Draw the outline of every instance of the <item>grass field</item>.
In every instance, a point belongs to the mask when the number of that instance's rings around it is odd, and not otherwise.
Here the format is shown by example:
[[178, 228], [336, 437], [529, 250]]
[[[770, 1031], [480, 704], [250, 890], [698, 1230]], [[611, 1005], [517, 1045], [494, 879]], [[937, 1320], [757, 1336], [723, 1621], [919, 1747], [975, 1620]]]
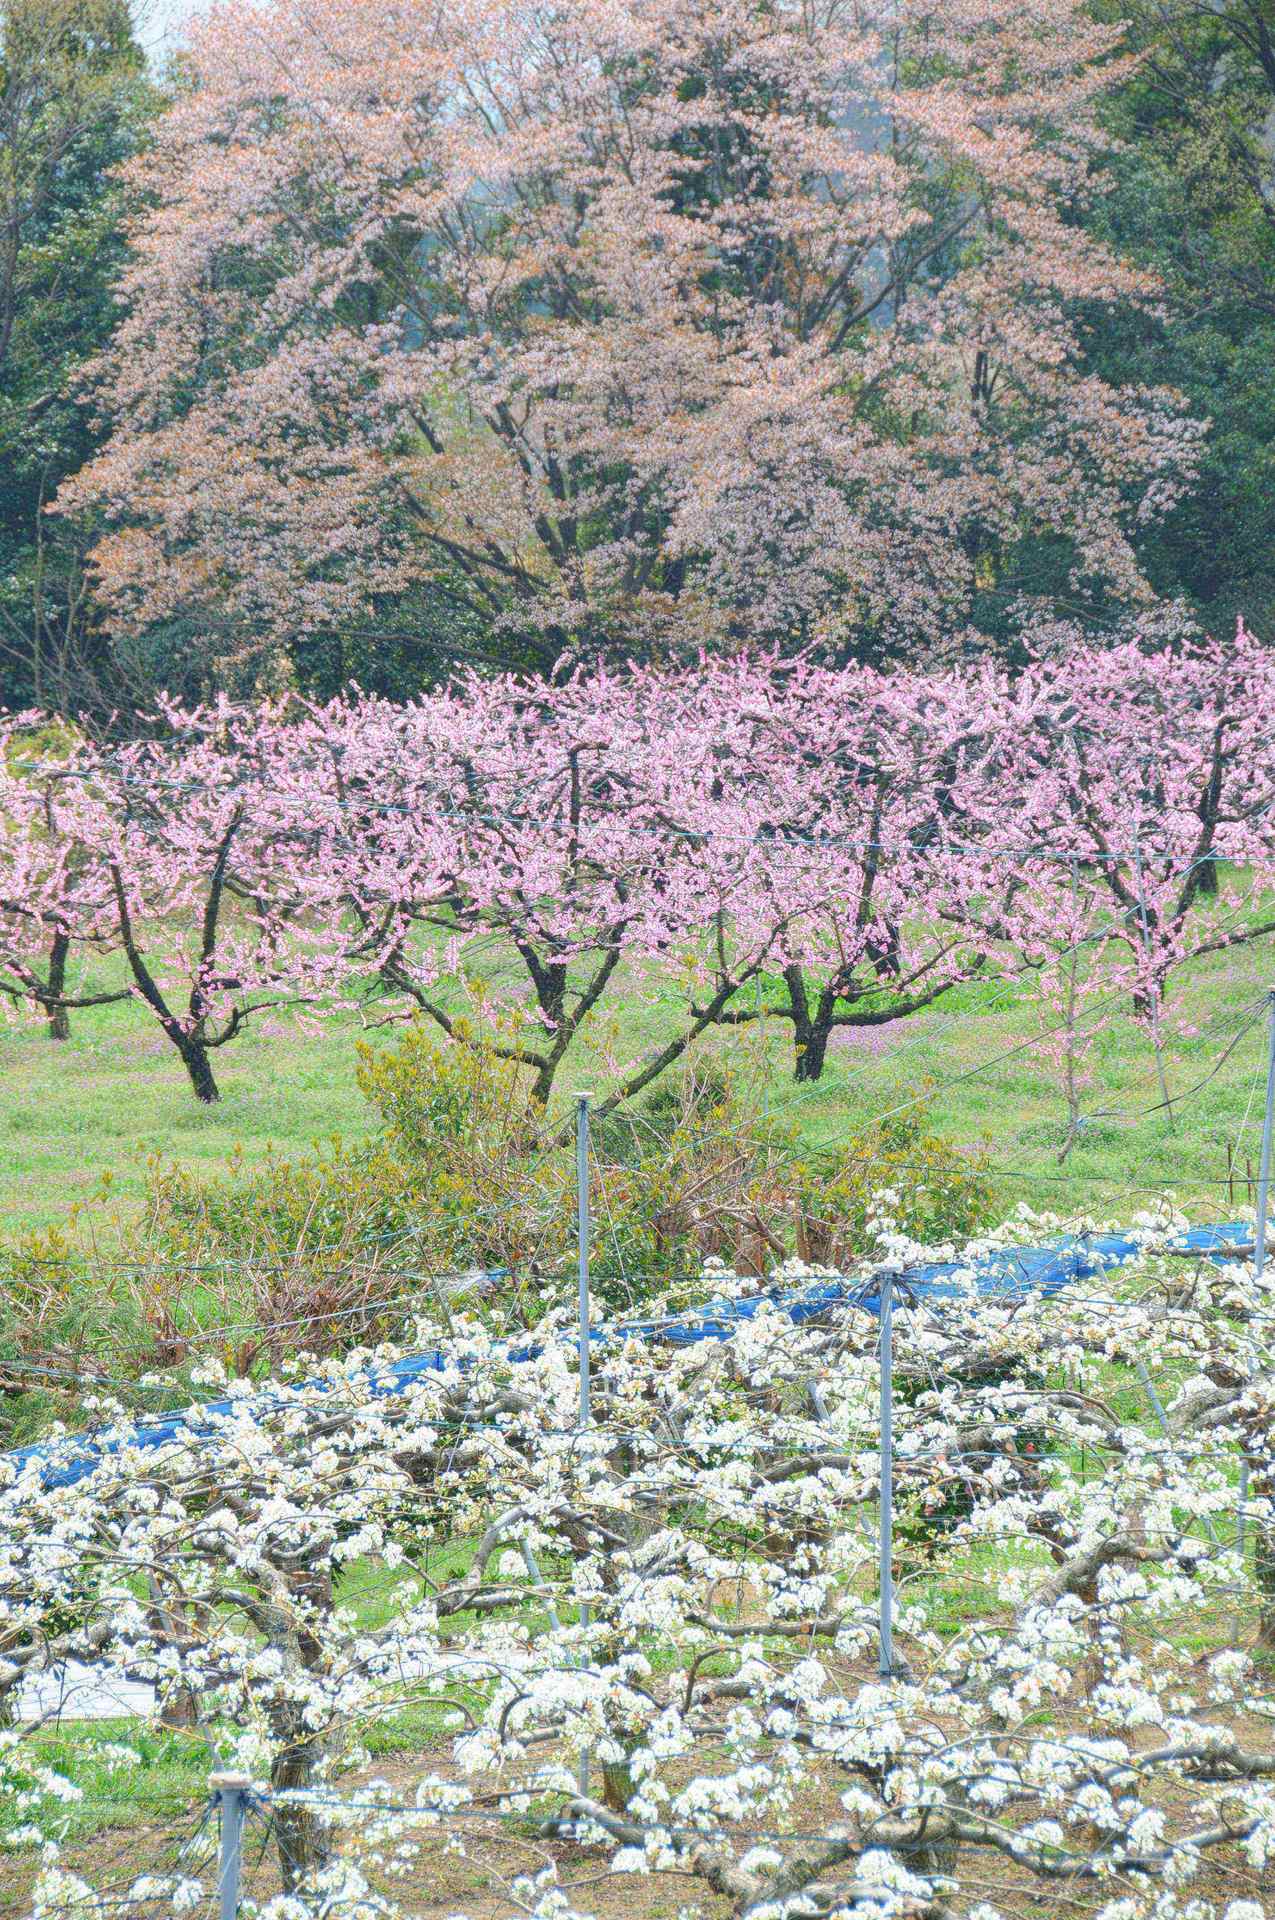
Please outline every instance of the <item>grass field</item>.
[[[1041, 1032], [1042, 1017], [1031, 994], [1001, 984], [959, 989], [936, 1008], [891, 1026], [838, 1033], [822, 1081], [804, 1087], [793, 1084], [790, 1028], [779, 1023], [718, 1032], [701, 1045], [734, 1058], [771, 1115], [791, 1122], [804, 1140], [827, 1144], [930, 1087], [935, 1128], [959, 1144], [985, 1143], [997, 1168], [1006, 1211], [1019, 1200], [1058, 1212], [1128, 1217], [1145, 1189], [1170, 1187], [1198, 1218], [1225, 1217], [1232, 1204], [1226, 1188], [1227, 1148], [1256, 1165], [1266, 1044], [1264, 1022], [1253, 1017], [1275, 973], [1275, 953], [1256, 945], [1200, 963], [1183, 985], [1180, 1008], [1166, 1039], [1173, 1117], [1161, 1109], [1153, 1057], [1145, 1034], [1122, 1016], [1096, 1040], [1084, 1104], [1092, 1118], [1064, 1168], [1057, 1167], [1065, 1110], [1055, 1073], [1030, 1042]], [[71, 1041], [56, 1044], [40, 1030], [11, 1027], [0, 1034], [4, 1151], [0, 1169], [0, 1235], [60, 1223], [108, 1177], [115, 1203], [125, 1212], [143, 1193], [148, 1162], [156, 1157], [215, 1175], [237, 1151], [249, 1164], [273, 1148], [294, 1153], [336, 1133], [353, 1142], [375, 1124], [356, 1084], [357, 1023], [351, 1016], [303, 1030], [288, 1022], [253, 1026], [215, 1057], [223, 1099], [211, 1108], [196, 1102], [172, 1049], [135, 1004], [124, 1003], [74, 1014]], [[640, 982], [598, 1026], [609, 1051], [631, 1059], [672, 1030], [681, 1003], [674, 991]], [[602, 1061], [586, 1052], [564, 1069], [559, 1090], [606, 1085]], [[394, 1029], [379, 1029], [370, 1042], [385, 1045]]]

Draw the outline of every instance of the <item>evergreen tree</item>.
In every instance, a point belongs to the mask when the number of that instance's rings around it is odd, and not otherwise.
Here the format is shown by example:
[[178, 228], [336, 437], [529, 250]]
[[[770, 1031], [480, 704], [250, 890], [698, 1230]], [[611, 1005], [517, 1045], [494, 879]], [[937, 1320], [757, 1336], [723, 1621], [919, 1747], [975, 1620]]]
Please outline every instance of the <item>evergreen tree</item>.
[[114, 171], [140, 145], [154, 96], [125, 0], [0, 0], [0, 699], [66, 707], [119, 694], [102, 680], [105, 651], [90, 614], [80, 533], [44, 511], [65, 476], [76, 471], [98, 442], [91, 407], [77, 389], [77, 371], [108, 340], [116, 313], [111, 286], [123, 260], [122, 213], [126, 194]]
[[1166, 294], [1159, 311], [1124, 305], [1093, 308], [1089, 333], [1091, 366], [1106, 380], [1138, 384], [1151, 376], [1183, 392], [1194, 415], [1211, 423], [1194, 487], [1140, 543], [1145, 569], [1163, 597], [1184, 599], [1206, 629], [1226, 633], [1241, 614], [1261, 633], [1275, 631], [1275, 7], [1270, 0], [1217, 0], [1208, 7], [1182, 0], [1124, 0], [1140, 64], [1113, 101], [1113, 126], [1124, 146], [1114, 165], [1114, 190], [1098, 197], [1088, 223], [1100, 238], [1159, 272]]

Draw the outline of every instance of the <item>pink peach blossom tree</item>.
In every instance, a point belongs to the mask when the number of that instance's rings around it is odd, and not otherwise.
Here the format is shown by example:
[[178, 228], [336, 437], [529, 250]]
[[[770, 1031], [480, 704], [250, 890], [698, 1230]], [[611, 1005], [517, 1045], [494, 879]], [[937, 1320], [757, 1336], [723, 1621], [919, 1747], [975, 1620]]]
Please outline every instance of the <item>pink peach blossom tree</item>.
[[820, 1079], [830, 1039], [838, 1028], [886, 1025], [936, 1004], [951, 988], [1008, 963], [1010, 951], [996, 922], [1015, 886], [1011, 867], [966, 834], [965, 816], [982, 822], [997, 744], [986, 697], [991, 669], [922, 674], [854, 668], [779, 674], [773, 737], [747, 773], [766, 787], [767, 844], [736, 914], [734, 931], [752, 941], [767, 928], [777, 957], [778, 976], [750, 1005], [736, 997], [720, 1017], [728, 1023], [777, 1020], [792, 1028], [796, 1080]]
[[[1005, 692], [1001, 717], [1006, 798], [1026, 843], [1041, 842], [1078, 874], [1091, 905], [1080, 910], [1104, 929], [1155, 1050], [1163, 1103], [1172, 1112], [1163, 1047], [1170, 983], [1191, 962], [1268, 938], [1275, 930], [1275, 760], [1268, 724], [1275, 692], [1275, 655], [1241, 624], [1230, 641], [1152, 651], [1133, 641], [1111, 648], [1088, 646], [1035, 662]], [[1030, 941], [1050, 917], [1050, 889], [1038, 880], [1018, 901], [1021, 930]]]
[[81, 779], [75, 751], [59, 733], [34, 736], [31, 715], [16, 715], [0, 723], [0, 784], [3, 788], [3, 856], [0, 860], [0, 993], [12, 1008], [44, 1016], [51, 1039], [69, 1038], [71, 1010], [108, 1004], [127, 997], [127, 989], [102, 986], [92, 975], [93, 964], [111, 950], [112, 919], [108, 891], [100, 864], [84, 855], [81, 828], [97, 805]]
[[[729, 922], [747, 927], [726, 974], [651, 1053], [619, 1067], [604, 1107], [633, 1096], [683, 1055], [772, 956], [788, 909], [751, 921], [743, 907], [766, 860], [771, 788], [756, 773], [776, 744], [769, 724], [776, 683], [768, 662], [751, 669], [627, 670], [574, 677], [561, 685], [468, 676], [454, 687], [404, 705], [373, 699], [344, 700], [311, 710], [298, 735], [305, 756], [323, 776], [337, 829], [333, 869], [360, 934], [358, 951], [391, 1001], [421, 1013], [455, 1040], [482, 1046], [529, 1069], [531, 1100], [547, 1105], [562, 1064], [629, 969], [627, 990], [641, 991], [644, 971], [681, 965]], [[499, 1033], [457, 1017], [452, 987], [472, 977], [503, 1016]], [[484, 976], [478, 956], [496, 949], [512, 967]]]
[[[82, 738], [50, 768], [13, 767], [6, 756], [0, 776], [0, 809], [10, 827], [4, 842], [6, 898], [24, 897], [22, 913], [10, 913], [9, 968], [18, 980], [31, 970], [21, 955], [34, 930], [54, 926], [99, 953], [114, 952], [123, 963], [128, 991], [149, 1013], [179, 1057], [200, 1100], [220, 1098], [211, 1057], [264, 1011], [316, 1004], [343, 990], [348, 971], [339, 912], [315, 828], [307, 818], [309, 795], [302, 766], [292, 760], [290, 779], [280, 780], [289, 757], [270, 751], [279, 729], [270, 709], [237, 711], [225, 704], [202, 712], [164, 706], [162, 736], [113, 744]], [[29, 998], [51, 1009], [78, 1004], [65, 990], [55, 994], [48, 978], [33, 981]], [[61, 799], [53, 810], [36, 800], [55, 775]]]
[[[458, 1043], [486, 1046], [526, 1069], [532, 1101], [548, 1105], [565, 1061], [597, 1035], [599, 1015], [657, 978], [686, 983], [684, 1010], [647, 1056], [615, 1066], [605, 1105], [631, 1098], [716, 1026], [773, 1017], [792, 1026], [797, 1078], [818, 1078], [833, 1031], [905, 1018], [980, 974], [1033, 974], [1074, 1051], [1063, 1057], [1074, 1134], [1087, 1007], [1131, 1002], [1163, 1055], [1170, 980], [1188, 963], [1275, 933], [1275, 763], [1265, 737], [1275, 674], [1269, 654], [1242, 628], [1230, 646], [1152, 654], [1132, 645], [1037, 661], [1015, 679], [992, 665], [911, 675], [768, 656], [577, 673], [558, 683], [473, 675], [407, 704], [355, 694], [333, 702], [163, 707], [150, 737], [108, 746], [78, 737], [34, 765], [14, 751], [20, 716], [1, 755], [0, 953], [11, 995], [51, 1013], [75, 1001], [43, 961], [50, 933], [122, 959], [129, 990], [155, 1017], [204, 1099], [216, 1097], [210, 1056], [267, 1009], [371, 1004], [374, 1018], [415, 1010]], [[458, 1018], [457, 990], [477, 981], [495, 1021]]]

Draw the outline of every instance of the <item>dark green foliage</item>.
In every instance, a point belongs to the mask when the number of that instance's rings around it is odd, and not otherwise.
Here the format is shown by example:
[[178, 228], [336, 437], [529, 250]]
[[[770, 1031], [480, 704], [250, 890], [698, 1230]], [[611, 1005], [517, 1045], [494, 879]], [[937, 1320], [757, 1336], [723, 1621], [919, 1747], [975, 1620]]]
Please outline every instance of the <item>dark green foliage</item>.
[[1142, 556], [1151, 582], [1164, 598], [1184, 597], [1205, 627], [1223, 636], [1239, 614], [1259, 633], [1275, 632], [1275, 11], [1252, 0], [1222, 0], [1208, 8], [1177, 0], [1132, 0], [1120, 6], [1143, 62], [1111, 102], [1113, 129], [1124, 143], [1107, 185], [1083, 219], [1121, 254], [1154, 269], [1165, 285], [1159, 312], [1127, 305], [1092, 316], [1089, 365], [1109, 381], [1158, 381], [1182, 391], [1194, 415], [1211, 423], [1198, 480], [1188, 497], [1142, 539]]
[[76, 380], [87, 361], [109, 338], [116, 310], [112, 288], [124, 262], [123, 218], [126, 194], [113, 172], [137, 148], [155, 103], [124, 0], [4, 0], [0, 7], [0, 227], [7, 239], [0, 253], [0, 699], [9, 704], [81, 705], [118, 697], [122, 677], [88, 611], [82, 556], [83, 533], [45, 511], [64, 479], [78, 469], [98, 442], [91, 409]]

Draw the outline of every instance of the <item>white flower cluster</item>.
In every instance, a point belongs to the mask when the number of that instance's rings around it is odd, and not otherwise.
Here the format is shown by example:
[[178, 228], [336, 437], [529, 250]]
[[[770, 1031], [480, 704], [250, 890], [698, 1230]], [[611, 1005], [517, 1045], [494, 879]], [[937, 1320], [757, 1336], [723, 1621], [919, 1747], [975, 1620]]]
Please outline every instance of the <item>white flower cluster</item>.
[[[548, 1329], [535, 1359], [463, 1316], [446, 1338], [447, 1365], [385, 1393], [386, 1348], [230, 1398], [230, 1410], [143, 1447], [118, 1411], [95, 1471], [65, 1486], [37, 1459], [0, 1491], [0, 1694], [35, 1668], [73, 1659], [155, 1686], [161, 1707], [185, 1703], [222, 1763], [248, 1769], [273, 1813], [285, 1884], [268, 1920], [411, 1912], [413, 1879], [456, 1852], [481, 1875], [509, 1821], [534, 1824], [542, 1857], [560, 1861], [582, 1840], [607, 1848], [612, 1871], [642, 1878], [674, 1867], [740, 1915], [916, 1916], [940, 1909], [993, 1920], [988, 1862], [1043, 1907], [1057, 1885], [1085, 1891], [1102, 1920], [1258, 1920], [1275, 1852], [1275, 1678], [1248, 1646], [1275, 1643], [1275, 1355], [1260, 1292], [1241, 1263], [1198, 1280], [1164, 1249], [1165, 1220], [1153, 1217], [1138, 1264], [1030, 1305], [962, 1290], [895, 1309], [894, 1673], [877, 1672], [878, 1370], [875, 1320], [844, 1306], [800, 1325], [766, 1304], [729, 1340], [679, 1346], [632, 1338], [595, 1353], [592, 1423], [579, 1430], [571, 1328]], [[37, 1920], [106, 1908], [87, 1868], [70, 1874], [58, 1849], [76, 1786], [43, 1763], [24, 1731], [0, 1732], [3, 1844], [35, 1856]], [[432, 1716], [428, 1770], [414, 1793], [366, 1782], [368, 1733], [405, 1707]], [[550, 1867], [508, 1886], [509, 1912], [574, 1920], [579, 1900]], [[144, 1892], [182, 1913], [210, 1893], [197, 1880], [161, 1875]], [[125, 1786], [137, 1757], [125, 1744], [106, 1756]], [[890, 1259], [901, 1251], [883, 1198], [877, 1225]], [[1236, 1543], [1240, 1459], [1247, 1463], [1243, 1553]], [[705, 1275], [705, 1297], [723, 1298], [734, 1282], [719, 1269]]]

